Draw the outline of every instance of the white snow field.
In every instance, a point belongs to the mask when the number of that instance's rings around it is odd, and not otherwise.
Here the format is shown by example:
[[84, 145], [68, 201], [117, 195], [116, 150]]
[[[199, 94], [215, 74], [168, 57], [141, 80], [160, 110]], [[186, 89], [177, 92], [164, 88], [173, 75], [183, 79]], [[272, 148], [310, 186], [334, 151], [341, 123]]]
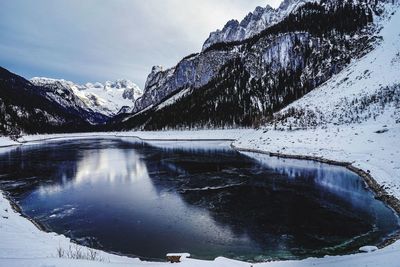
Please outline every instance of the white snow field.
[[0, 148], [3, 147], [12, 146], [19, 145], [19, 143], [10, 139], [9, 137], [0, 136]]
[[[143, 139], [182, 140], [192, 140], [233, 139], [233, 145], [239, 148], [252, 149], [268, 152], [276, 152], [289, 155], [306, 155], [344, 162], [348, 162], [370, 173], [374, 179], [395, 197], [400, 198], [400, 108], [399, 104], [400, 64], [400, 11], [385, 22], [381, 34], [383, 39], [376, 49], [359, 60], [355, 61], [346, 69], [321, 86], [275, 115], [278, 122], [257, 130], [241, 129], [231, 130], [176, 131], [160, 132], [136, 132], [25, 136], [16, 142], [4, 137], [0, 137], [0, 146], [23, 145], [57, 139], [65, 139], [103, 137], [139, 137]], [[73, 245], [68, 238], [52, 233], [45, 233], [36, 228], [31, 222], [14, 211], [5, 197], [0, 197], [0, 267], [49, 266], [69, 267], [82, 266], [134, 266], [169, 266], [169, 263], [151, 263], [101, 252], [97, 252], [102, 261], [76, 260], [57, 257], [57, 248], [69, 249]], [[299, 261], [270, 262], [258, 264], [253, 264], [221, 258], [211, 261], [203, 261], [186, 258], [176, 266], [247, 267], [253, 266], [268, 267], [307, 267], [311, 266], [334, 267], [400, 267], [400, 240], [388, 247], [368, 253], [340, 256], [331, 256], [317, 259], [313, 258]], [[304, 120], [297, 118], [293, 110], [301, 111], [308, 115]], [[0, 153], [13, 147], [0, 148]], [[370, 251], [375, 249], [363, 249]]]

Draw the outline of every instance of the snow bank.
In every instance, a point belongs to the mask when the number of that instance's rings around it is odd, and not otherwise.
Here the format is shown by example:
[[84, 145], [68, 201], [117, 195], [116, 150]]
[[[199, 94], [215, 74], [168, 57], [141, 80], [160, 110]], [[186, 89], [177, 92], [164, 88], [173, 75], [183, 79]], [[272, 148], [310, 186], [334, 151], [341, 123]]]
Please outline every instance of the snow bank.
[[[301, 155], [313, 157], [321, 157], [329, 160], [352, 163], [352, 165], [361, 169], [371, 174], [378, 183], [383, 186], [388, 193], [400, 199], [400, 145], [395, 145], [400, 143], [400, 124], [388, 125], [377, 122], [370, 122], [355, 126], [333, 126], [326, 128], [321, 128], [305, 130], [289, 131], [278, 131], [270, 130], [264, 133], [263, 131], [255, 131], [250, 135], [235, 142], [234, 145], [239, 148], [248, 149], [253, 149], [288, 155]], [[381, 134], [375, 133], [381, 129], [387, 129], [387, 132]]]
[[5, 147], [19, 145], [19, 143], [10, 139], [9, 137], [1, 136], [0, 137], [0, 147]]
[[125, 136], [130, 137], [134, 136], [146, 140], [168, 140], [172, 141], [177, 140], [230, 140], [236, 140], [239, 136], [244, 136], [254, 131], [253, 129], [234, 129], [220, 130], [213, 130], [181, 131], [164, 131], [142, 132], [123, 132], [116, 135], [119, 136]]

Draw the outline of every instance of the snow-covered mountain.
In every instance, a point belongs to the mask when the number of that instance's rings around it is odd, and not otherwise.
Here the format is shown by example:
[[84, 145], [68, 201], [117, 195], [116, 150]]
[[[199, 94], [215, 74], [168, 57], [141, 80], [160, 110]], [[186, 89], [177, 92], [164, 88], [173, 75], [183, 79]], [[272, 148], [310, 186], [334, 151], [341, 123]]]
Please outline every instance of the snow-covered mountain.
[[[173, 68], [165, 69], [160, 66], [154, 67], [148, 77], [143, 93], [132, 82], [123, 81], [78, 85], [68, 81], [43, 78], [33, 78], [31, 83], [24, 81], [21, 87], [33, 90], [38, 98], [45, 98], [47, 103], [51, 103], [61, 110], [57, 115], [57, 120], [44, 114], [44, 121], [63, 121], [62, 113], [66, 112], [90, 124], [99, 124], [108, 123], [107, 129], [117, 130], [144, 129], [148, 130], [178, 128], [192, 129], [207, 127], [215, 128], [226, 127], [258, 127], [277, 118], [273, 115], [320, 86], [330, 81], [349, 67], [377, 49], [384, 41], [382, 30], [384, 23], [398, 8], [398, 0], [321, 0], [315, 1], [285, 0], [278, 9], [258, 8], [246, 18], [242, 24], [252, 34], [240, 40], [216, 42], [197, 54], [193, 54], [184, 58]], [[302, 113], [292, 109], [280, 114], [282, 121], [294, 114]], [[12, 86], [13, 78], [6, 74], [5, 86]], [[392, 98], [396, 88], [392, 87], [383, 96]], [[320, 120], [327, 115], [316, 112], [308, 117], [319, 116]], [[340, 108], [350, 110], [346, 106], [357, 106], [352, 101]], [[3, 105], [3, 109], [14, 109], [15, 105]], [[17, 120], [19, 109], [11, 115]], [[30, 115], [36, 112], [31, 106], [29, 110]], [[344, 80], [336, 86], [352, 81]], [[7, 116], [2, 119], [7, 124]], [[363, 102], [372, 100], [363, 98]], [[369, 75], [366, 69], [364, 75]], [[334, 120], [330, 116], [327, 120]]]
[[276, 10], [269, 8], [258, 8], [244, 20], [250, 37], [239, 41], [228, 42], [224, 39], [208, 47], [198, 54], [193, 54], [183, 59], [173, 68], [165, 69], [159, 66], [153, 68], [147, 80], [143, 96], [136, 101], [132, 114], [119, 119], [114, 125], [122, 121], [123, 129], [139, 128], [146, 129], [218, 127], [257, 126], [272, 116], [272, 114], [308, 93], [341, 71], [350, 64], [374, 49], [381, 40], [379, 20], [387, 13], [383, 12], [392, 1], [334, 0], [309, 1], [287, 0]]
[[210, 33], [209, 38], [205, 42], [203, 46], [203, 51], [215, 44], [220, 43], [226, 43], [245, 40], [258, 34], [270, 26], [279, 22], [289, 14], [308, 2], [316, 2], [319, 0], [284, 0], [277, 9], [275, 9], [268, 5], [265, 8], [258, 6], [254, 11], [249, 13], [242, 21], [235, 20], [231, 20], [225, 25], [223, 29]]
[[77, 105], [84, 109], [111, 117], [117, 114], [121, 111], [128, 111], [133, 108], [134, 101], [142, 95], [142, 92], [138, 86], [131, 81], [127, 80], [107, 81], [103, 84], [98, 82], [96, 83], [87, 83], [83, 85], [76, 84], [70, 81], [46, 78], [36, 77], [31, 79], [32, 84], [48, 89], [46, 93], [51, 98], [65, 106]]
[[[389, 4], [386, 8], [384, 19], [377, 22], [382, 28], [379, 33], [382, 39], [375, 49], [358, 60], [351, 63], [341, 72], [308, 94], [274, 114], [270, 121], [252, 133], [244, 136], [235, 142], [235, 146], [289, 155], [300, 155], [343, 162], [350, 162], [354, 166], [369, 173], [389, 195], [400, 199], [400, 69], [400, 7], [396, 1], [396, 5]], [[387, 201], [390, 197], [379, 194], [377, 198]]]
[[50, 89], [34, 85], [27, 80], [0, 67], [0, 135], [18, 135], [22, 133], [31, 133], [70, 132], [87, 131], [91, 129], [93, 123], [103, 123], [109, 118], [101, 114], [87, 110], [83, 103], [77, 101], [76, 97], [68, 91], [59, 92], [60, 96], [65, 93], [64, 98], [61, 97], [56, 99], [49, 96]]
[[32, 134], [37, 133], [70, 132], [93, 131], [106, 130], [106, 124], [111, 118], [119, 113], [128, 112], [132, 109], [134, 102], [141, 94], [141, 90], [133, 83], [127, 80], [120, 80], [103, 84], [98, 83], [92, 84], [78, 85], [68, 81], [45, 78], [34, 78], [29, 81], [0, 67], [0, 135], [10, 135], [17, 136], [24, 133]]

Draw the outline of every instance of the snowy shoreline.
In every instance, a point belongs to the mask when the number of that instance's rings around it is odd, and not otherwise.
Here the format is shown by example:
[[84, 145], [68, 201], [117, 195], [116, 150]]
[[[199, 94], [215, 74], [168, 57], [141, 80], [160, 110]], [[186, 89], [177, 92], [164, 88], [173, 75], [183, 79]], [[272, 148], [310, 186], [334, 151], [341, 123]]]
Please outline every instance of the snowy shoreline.
[[[146, 142], [159, 141], [193, 141], [226, 140], [239, 140], [244, 137], [249, 138], [257, 134], [256, 130], [241, 129], [243, 130], [207, 130], [192, 132], [188, 131], [174, 132], [136, 132], [114, 133], [96, 133], [25, 136], [16, 142], [9, 139], [7, 143], [4, 138], [0, 138], [0, 145], [3, 146], [0, 151], [12, 149], [12, 146], [23, 145], [27, 145], [49, 141], [55, 141], [94, 138], [137, 138]], [[400, 241], [397, 242], [399, 235], [380, 246], [381, 249], [375, 252], [367, 254], [357, 254], [342, 256], [329, 256], [322, 258], [313, 258], [297, 261], [283, 261], [254, 264], [252, 265], [269, 267], [282, 266], [308, 266], [313, 264], [323, 266], [339, 266], [336, 261], [340, 261], [340, 266], [359, 266], [366, 263], [363, 261], [367, 259], [378, 266], [382, 266], [380, 262], [385, 259], [388, 252], [396, 254], [392, 257], [400, 257]], [[390, 195], [385, 190], [369, 173], [361, 168], [351, 165], [350, 161], [338, 161], [316, 156], [305, 155], [301, 156], [290, 154], [268, 152], [266, 148], [260, 149], [250, 145], [238, 145], [237, 141], [233, 141], [231, 147], [241, 152], [253, 152], [265, 154], [273, 156], [312, 160], [349, 167], [353, 171], [361, 175], [364, 179], [370, 177], [371, 179], [367, 184], [374, 192], [383, 197], [381, 200], [388, 204], [399, 213], [400, 208], [398, 199]], [[64, 266], [62, 262], [67, 261], [69, 266], [101, 266], [112, 266], [117, 262], [117, 266], [142, 266], [146, 265], [153, 266], [163, 266], [168, 263], [143, 262], [138, 259], [134, 259], [115, 255], [104, 252], [100, 252], [103, 258], [109, 259], [109, 262], [92, 262], [88, 261], [60, 259], [54, 257], [57, 245], [53, 244], [53, 252], [50, 256], [46, 251], [45, 262], [53, 262], [58, 263], [54, 266]], [[63, 247], [71, 246], [71, 241], [66, 237], [40, 231], [34, 226], [29, 218], [25, 218], [15, 211], [13, 214], [8, 213], [7, 215], [0, 214], [0, 216], [8, 216], [20, 222], [24, 221], [26, 225], [22, 231], [34, 232], [47, 242], [53, 239], [54, 235], [58, 238], [63, 239]], [[183, 259], [181, 266], [249, 266], [248, 263], [235, 261], [223, 258], [218, 258], [213, 261], [204, 261], [192, 259]], [[16, 255], [15, 259], [10, 262], [5, 259], [5, 253], [0, 252], [0, 267], [7, 263], [7, 266], [21, 266], [21, 257]], [[13, 207], [3, 194], [0, 200], [0, 212], [4, 212], [7, 207]], [[7, 248], [7, 241], [0, 243], [1, 252]], [[385, 266], [394, 266], [394, 262], [387, 261]], [[7, 240], [4, 236], [4, 231], [2, 230], [0, 236], [2, 240]], [[37, 266], [34, 262], [22, 266]], [[375, 254], [376, 258], [368, 259]], [[22, 250], [18, 254], [25, 254]], [[12, 229], [14, 225], [8, 225]], [[19, 238], [25, 237], [20, 234]], [[371, 181], [374, 186], [370, 186]], [[4, 227], [0, 224], [0, 229]], [[21, 242], [27, 242], [22, 239]], [[32, 226], [35, 230], [31, 230]]]
[[268, 155], [269, 157], [285, 158], [303, 160], [308, 160], [328, 164], [332, 165], [341, 166], [353, 172], [362, 178], [366, 183], [371, 191], [373, 191], [377, 199], [383, 202], [393, 209], [396, 213], [400, 214], [400, 200], [387, 193], [385, 189], [367, 172], [362, 169], [356, 167], [351, 164], [353, 163], [326, 159], [322, 157], [309, 156], [299, 155], [294, 155], [281, 153], [277, 153], [269, 152], [264, 150], [244, 148], [236, 147], [232, 142], [231, 147], [238, 152], [248, 152]]
[[[376, 199], [384, 203], [393, 210], [396, 214], [400, 214], [400, 200], [393, 196], [387, 193], [385, 189], [367, 172], [352, 165], [352, 163], [332, 160], [326, 159], [322, 157], [295, 155], [280, 153], [274, 153], [263, 150], [236, 147], [232, 142], [231, 147], [238, 152], [247, 152], [267, 155], [271, 157], [283, 158], [314, 161], [321, 163], [343, 167], [353, 172], [363, 179], [363, 180], [367, 185], [369, 189], [374, 193]], [[394, 243], [400, 239], [400, 233], [396, 233], [394, 236], [388, 237], [377, 247], [381, 249]]]

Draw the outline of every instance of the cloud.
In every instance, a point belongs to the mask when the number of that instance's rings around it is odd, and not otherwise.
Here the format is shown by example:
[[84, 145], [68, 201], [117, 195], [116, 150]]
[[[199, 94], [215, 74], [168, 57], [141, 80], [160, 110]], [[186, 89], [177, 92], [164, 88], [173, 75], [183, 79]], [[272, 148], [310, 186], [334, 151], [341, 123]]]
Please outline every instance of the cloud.
[[234, 18], [241, 19], [258, 5], [264, 6], [268, 4], [276, 7], [280, 1], [250, 0], [123, 0], [65, 0], [61, 1], [45, 0], [30, 1], [20, 0], [1, 0], [0, 5], [0, 55], [1, 65], [28, 78], [35, 76], [48, 76], [72, 80], [76, 82], [101, 81], [108, 79], [128, 78], [143, 86], [148, 73], [153, 65], [174, 66], [183, 56], [199, 51], [210, 32], [223, 27], [227, 20]]

